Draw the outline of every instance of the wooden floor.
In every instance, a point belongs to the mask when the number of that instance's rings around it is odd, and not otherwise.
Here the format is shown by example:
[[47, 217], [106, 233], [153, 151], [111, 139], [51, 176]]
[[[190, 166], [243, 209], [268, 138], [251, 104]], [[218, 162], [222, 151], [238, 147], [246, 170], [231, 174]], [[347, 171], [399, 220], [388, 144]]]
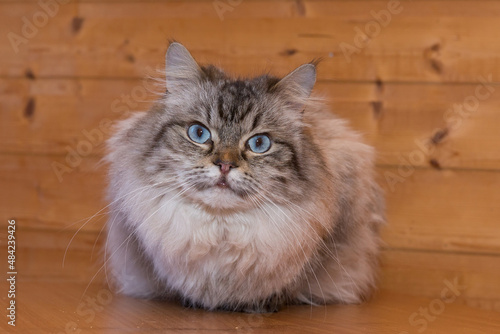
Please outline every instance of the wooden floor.
[[[496, 312], [484, 311], [453, 303], [445, 304], [444, 309], [437, 307], [443, 304], [434, 300], [407, 296], [381, 291], [368, 303], [353, 306], [333, 305], [325, 307], [293, 306], [272, 314], [254, 314], [211, 312], [183, 308], [175, 303], [140, 300], [114, 295], [104, 286], [96, 284], [87, 288], [87, 284], [75, 283], [52, 283], [26, 282], [18, 285], [16, 328], [8, 326], [4, 320], [0, 326], [0, 332], [17, 333], [79, 333], [106, 333], [293, 333], [448, 333], [500, 333], [500, 315]], [[417, 315], [420, 310], [425, 315]], [[4, 306], [6, 297], [2, 296]]]

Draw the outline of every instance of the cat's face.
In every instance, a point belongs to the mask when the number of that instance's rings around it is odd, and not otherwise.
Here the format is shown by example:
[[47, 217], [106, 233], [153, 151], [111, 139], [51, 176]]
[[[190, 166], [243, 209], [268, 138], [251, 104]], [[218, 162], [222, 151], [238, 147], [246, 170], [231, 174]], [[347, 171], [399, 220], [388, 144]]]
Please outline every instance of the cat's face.
[[[197, 202], [216, 209], [249, 208], [262, 201], [285, 202], [293, 196], [300, 196], [308, 175], [307, 161], [304, 161], [303, 126], [301, 119], [301, 93], [306, 99], [314, 82], [314, 67], [310, 65], [299, 71], [294, 72], [282, 80], [265, 76], [249, 80], [232, 80], [219, 70], [213, 67], [202, 68], [197, 65], [186, 50], [180, 44], [172, 44], [167, 54], [167, 92], [162, 110], [157, 111], [153, 133], [149, 135], [150, 140], [144, 159], [156, 182], [165, 181], [184, 195]], [[291, 94], [298, 94], [296, 99]]]

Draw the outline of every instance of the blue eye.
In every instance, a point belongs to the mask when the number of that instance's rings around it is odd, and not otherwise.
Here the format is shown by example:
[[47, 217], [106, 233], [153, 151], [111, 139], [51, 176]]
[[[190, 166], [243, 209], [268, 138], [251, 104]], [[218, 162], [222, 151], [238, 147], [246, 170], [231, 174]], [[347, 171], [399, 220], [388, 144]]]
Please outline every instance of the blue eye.
[[247, 141], [248, 145], [251, 150], [252, 151], [256, 153], [264, 153], [270, 149], [271, 145], [271, 141], [269, 137], [265, 135], [257, 135], [252, 137]]
[[195, 142], [201, 144], [203, 144], [207, 142], [211, 137], [210, 131], [205, 127], [199, 124], [193, 124], [188, 128], [188, 132], [187, 133], [190, 139]]

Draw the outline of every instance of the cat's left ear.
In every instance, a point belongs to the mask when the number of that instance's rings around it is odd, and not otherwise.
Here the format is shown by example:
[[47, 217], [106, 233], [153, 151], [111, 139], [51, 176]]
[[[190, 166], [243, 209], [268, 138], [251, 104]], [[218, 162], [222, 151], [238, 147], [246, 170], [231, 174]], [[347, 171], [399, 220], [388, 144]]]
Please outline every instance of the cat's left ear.
[[181, 44], [176, 42], [172, 42], [169, 47], [166, 54], [166, 70], [167, 90], [172, 91], [176, 91], [194, 83], [200, 78], [201, 70], [199, 66], [186, 48]]
[[305, 101], [310, 95], [314, 86], [316, 79], [316, 68], [314, 64], [309, 63], [302, 65], [290, 73], [282, 79], [276, 84], [276, 87], [286, 92], [290, 96]]

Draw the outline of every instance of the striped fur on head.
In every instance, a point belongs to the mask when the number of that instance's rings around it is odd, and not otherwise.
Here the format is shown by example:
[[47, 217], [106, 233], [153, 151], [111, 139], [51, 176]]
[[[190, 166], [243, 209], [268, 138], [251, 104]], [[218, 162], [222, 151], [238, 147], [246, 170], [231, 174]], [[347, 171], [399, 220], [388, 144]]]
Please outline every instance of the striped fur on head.
[[[214, 209], [240, 209], [254, 204], [246, 198], [262, 190], [279, 202], [280, 197], [291, 198], [303, 195], [305, 190], [314, 186], [314, 169], [321, 165], [321, 159], [308, 144], [303, 132], [302, 112], [308, 102], [309, 96], [315, 81], [315, 67], [310, 64], [304, 65], [281, 80], [271, 76], [262, 76], [252, 79], [233, 79], [214, 66], [200, 67], [181, 44], [174, 44], [169, 49], [166, 59], [167, 92], [161, 103], [156, 106], [154, 116], [144, 120], [130, 133], [147, 132], [147, 145], [144, 149], [143, 164], [152, 183], [174, 175], [191, 198]], [[198, 145], [187, 137], [187, 128], [195, 122], [209, 128], [212, 137], [208, 145]], [[231, 192], [214, 187], [219, 178], [219, 167], [213, 163], [222, 159], [229, 160], [238, 166], [227, 177]], [[271, 138], [272, 146], [267, 154], [255, 154], [247, 148], [247, 140], [256, 134], [266, 134]], [[131, 134], [132, 137], [143, 137], [139, 134]]]

